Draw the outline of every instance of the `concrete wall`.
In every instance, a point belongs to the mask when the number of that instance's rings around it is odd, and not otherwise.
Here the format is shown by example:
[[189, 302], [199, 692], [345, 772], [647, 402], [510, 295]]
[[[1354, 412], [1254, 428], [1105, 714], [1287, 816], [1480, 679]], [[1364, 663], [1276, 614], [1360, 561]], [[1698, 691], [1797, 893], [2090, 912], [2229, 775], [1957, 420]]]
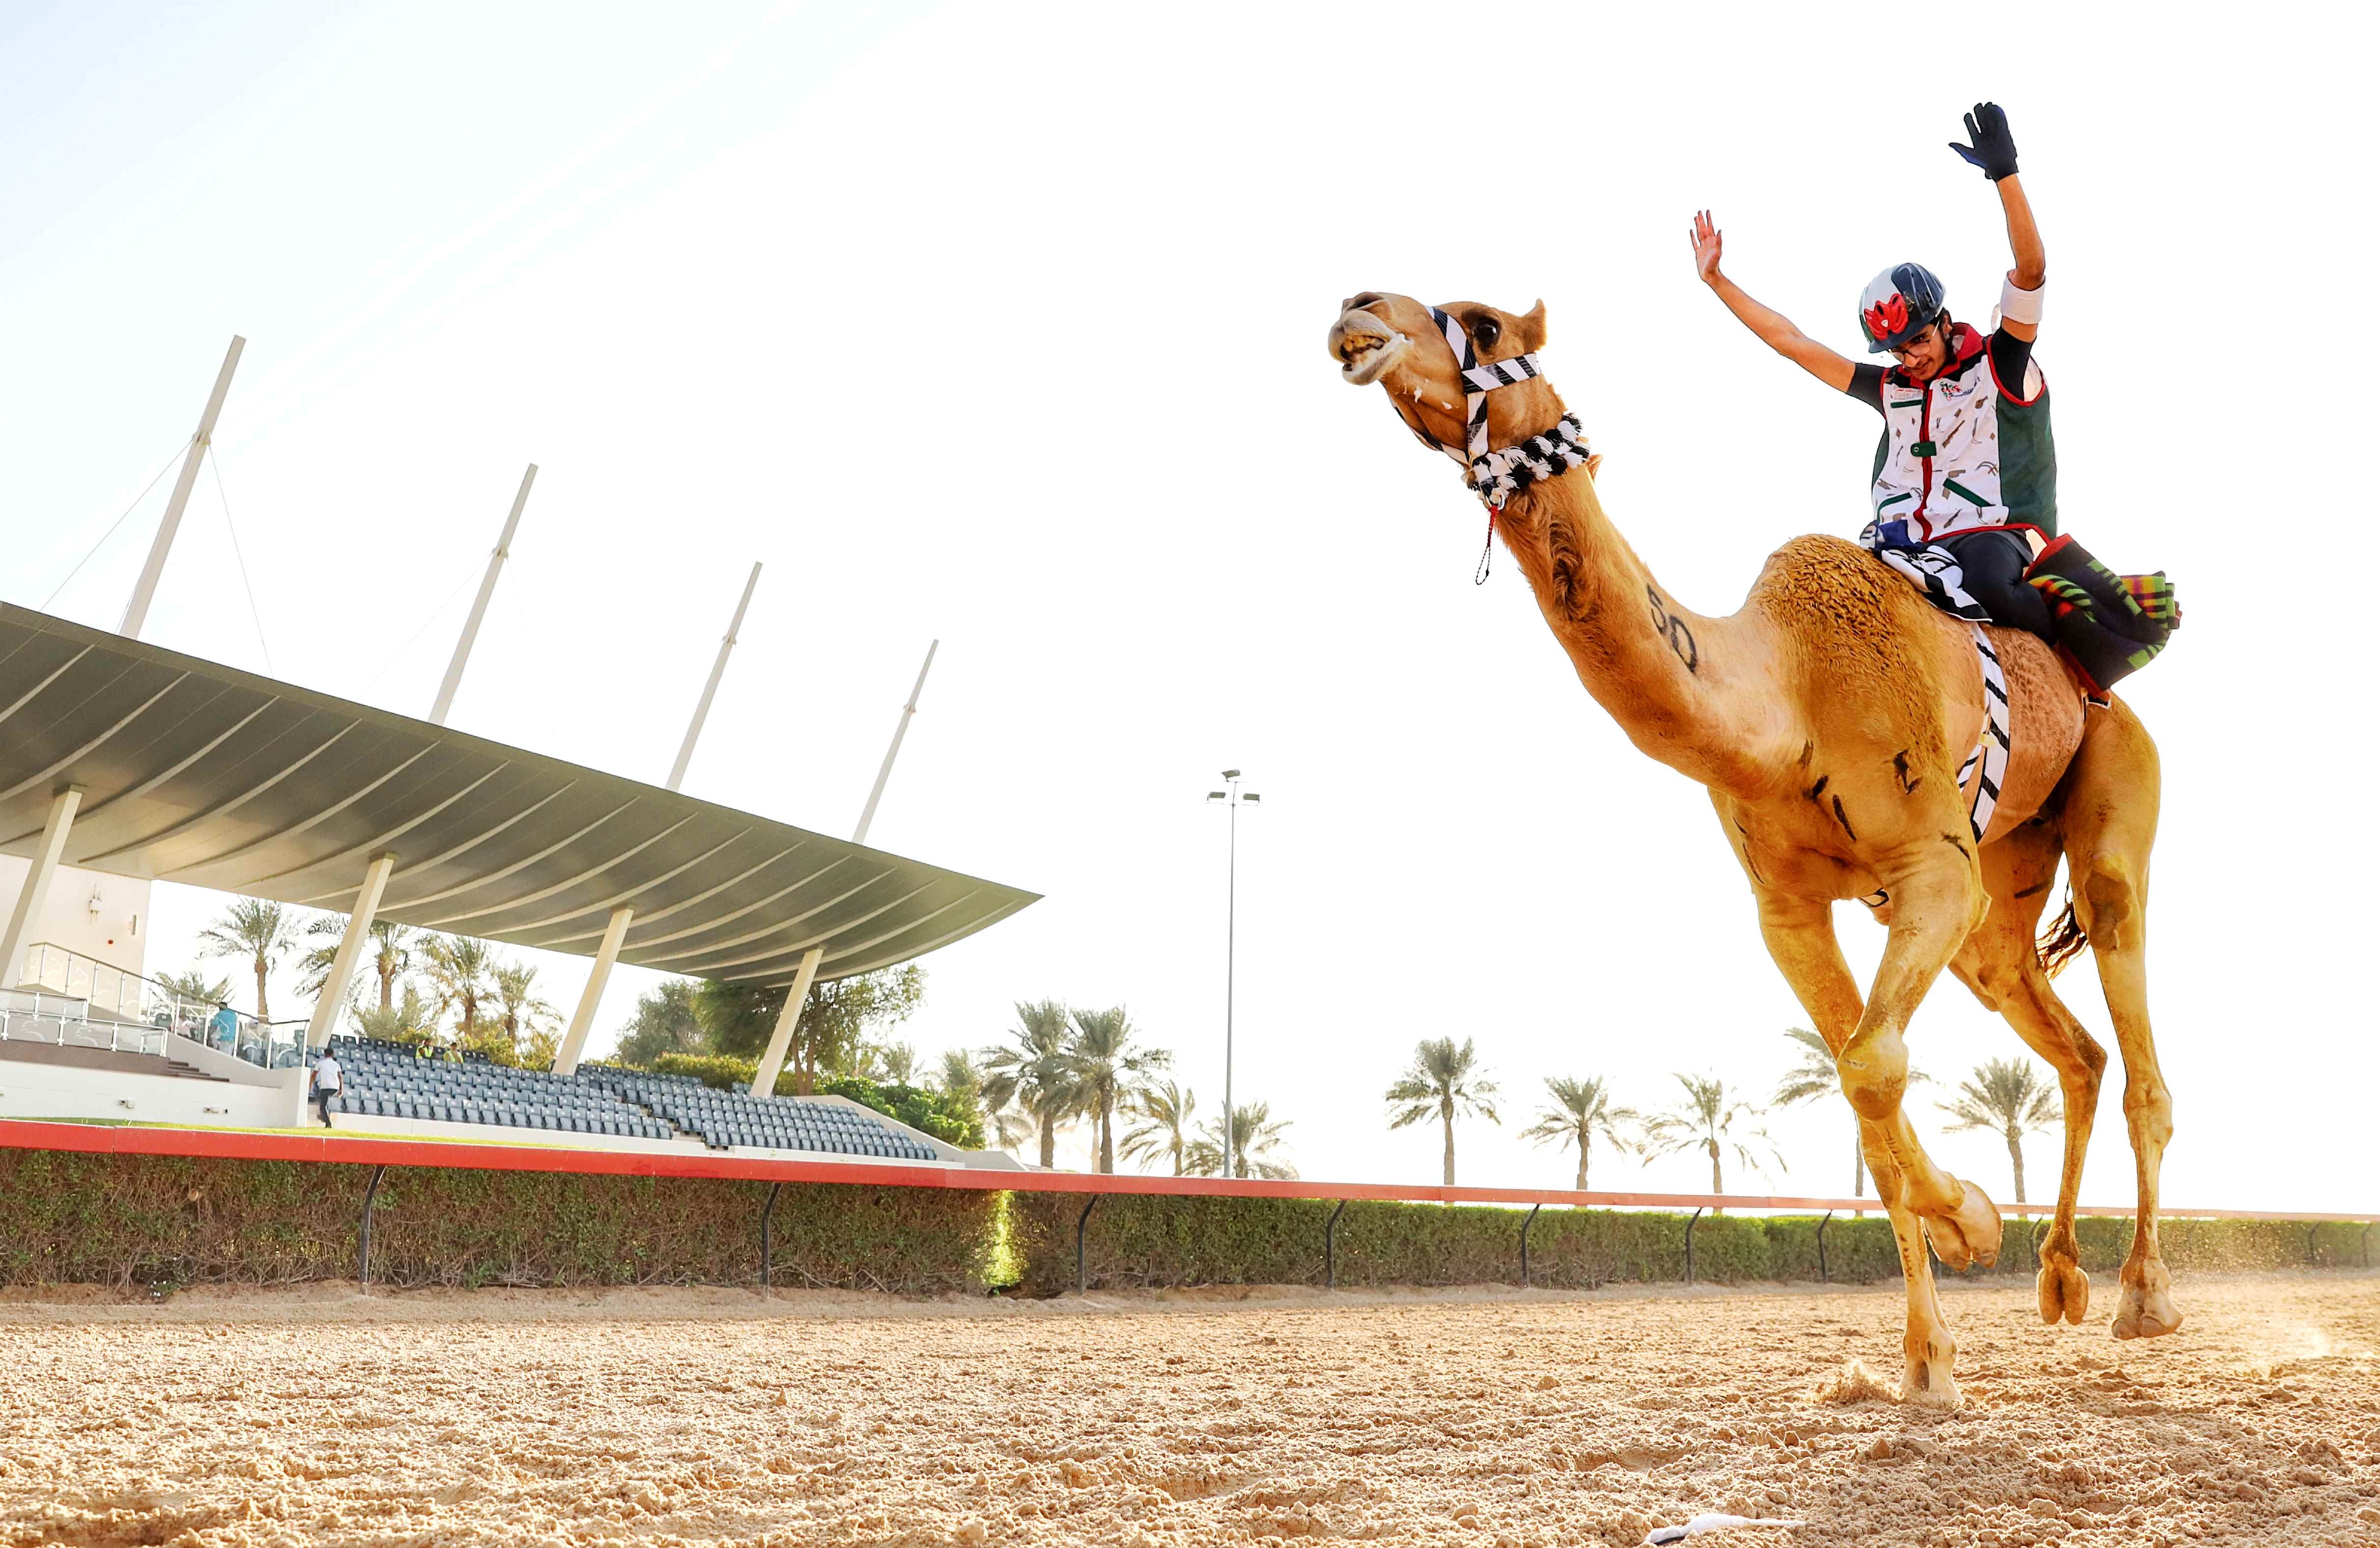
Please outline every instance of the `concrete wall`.
[[[151, 882], [61, 865], [52, 884], [46, 908], [29, 933], [28, 944], [48, 942], [91, 959], [145, 977], [145, 944], [150, 929]], [[0, 911], [12, 908], [22, 889], [30, 860], [0, 854]], [[96, 914], [90, 906], [95, 894], [100, 901]]]
[[292, 1082], [302, 1087], [305, 1070], [280, 1071], [284, 1084], [250, 1084], [39, 1063], [6, 1057], [6, 1045], [0, 1045], [0, 1117], [20, 1119], [95, 1119], [216, 1127], [287, 1128], [297, 1116], [298, 1101]]

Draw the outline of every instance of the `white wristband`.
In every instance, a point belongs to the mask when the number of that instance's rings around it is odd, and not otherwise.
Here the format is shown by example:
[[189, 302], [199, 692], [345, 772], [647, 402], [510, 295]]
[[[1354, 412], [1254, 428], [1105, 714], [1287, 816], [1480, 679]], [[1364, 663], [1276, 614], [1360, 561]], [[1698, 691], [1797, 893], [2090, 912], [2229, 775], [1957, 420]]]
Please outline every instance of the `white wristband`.
[[2043, 288], [2027, 290], [2018, 287], [2012, 279], [2005, 280], [1998, 308], [2003, 320], [2032, 325], [2040, 323], [2042, 317]]

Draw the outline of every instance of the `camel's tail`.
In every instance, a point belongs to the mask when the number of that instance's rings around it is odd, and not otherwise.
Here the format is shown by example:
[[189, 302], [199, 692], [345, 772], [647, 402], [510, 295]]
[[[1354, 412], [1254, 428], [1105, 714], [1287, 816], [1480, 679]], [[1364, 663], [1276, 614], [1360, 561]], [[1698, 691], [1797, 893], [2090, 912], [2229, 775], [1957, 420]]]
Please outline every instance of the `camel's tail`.
[[2062, 912], [2036, 942], [2037, 960], [2047, 975], [2053, 978], [2089, 946], [2088, 936], [2076, 913], [2070, 881]]

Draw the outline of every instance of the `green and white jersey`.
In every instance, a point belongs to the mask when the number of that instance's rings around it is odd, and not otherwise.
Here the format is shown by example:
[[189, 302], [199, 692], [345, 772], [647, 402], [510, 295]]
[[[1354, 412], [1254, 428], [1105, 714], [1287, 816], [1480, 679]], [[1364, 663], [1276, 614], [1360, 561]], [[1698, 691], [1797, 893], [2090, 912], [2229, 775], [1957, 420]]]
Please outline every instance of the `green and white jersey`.
[[2057, 535], [2056, 464], [2046, 381], [2027, 342], [1999, 331], [1987, 339], [1961, 323], [1952, 333], [1952, 365], [1927, 383], [1914, 383], [1898, 368], [1857, 367], [1849, 392], [1876, 407], [1886, 419], [1872, 471], [1871, 495], [1878, 547], [1900, 548], [1924, 544], [1952, 534], [2015, 525], [2031, 526], [2048, 538]]

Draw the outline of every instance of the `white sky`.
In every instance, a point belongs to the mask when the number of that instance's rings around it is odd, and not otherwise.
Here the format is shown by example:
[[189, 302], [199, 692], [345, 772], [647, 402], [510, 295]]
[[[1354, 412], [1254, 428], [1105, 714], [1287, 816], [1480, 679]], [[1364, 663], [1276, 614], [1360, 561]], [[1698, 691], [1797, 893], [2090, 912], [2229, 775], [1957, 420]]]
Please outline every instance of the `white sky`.
[[[1293, 1158], [1309, 1177], [1434, 1180], [1435, 1131], [1386, 1132], [1379, 1094], [1423, 1035], [1475, 1036], [1505, 1092], [1507, 1124], [1462, 1131], [1463, 1181], [1562, 1184], [1571, 1162], [1515, 1140], [1548, 1073], [1604, 1072], [1636, 1104], [1666, 1101], [1671, 1070], [1714, 1070], [1765, 1094], [1801, 1014], [1759, 945], [1745, 889], [1699, 790], [1635, 754], [1576, 683], [1507, 561], [1475, 592], [1479, 507], [1372, 391], [1344, 388], [1321, 346], [1340, 298], [1364, 287], [1550, 308], [1549, 371], [1605, 453], [1604, 501], [1670, 590], [1702, 611], [1729, 611], [1779, 540], [1858, 527], [1875, 423], [1760, 348], [1694, 280], [1683, 235], [1694, 208], [1716, 209], [1739, 281], [1846, 350], [1860, 284], [1895, 260], [1932, 262], [1963, 317], [1986, 313], [2006, 260], [1990, 188], [1943, 146], [1976, 95], [2008, 106], [2051, 259], [2044, 361], [2056, 394], [2066, 526], [2113, 563], [2177, 576], [2189, 627], [2130, 693], [2166, 754], [2151, 994], [2178, 1116], [2166, 1196], [2200, 1205], [2371, 1208], [2374, 1014], [2361, 989], [2373, 908], [2362, 881], [2370, 429], [2336, 357], [2367, 333], [2370, 207], [2356, 12], [2251, 12], [2002, 6], [1928, 38], [1937, 12], [1694, 7], [1344, 7], [575, 6], [0, 10], [0, 503], [8, 599], [39, 607], [188, 434], [231, 333], [249, 339], [217, 443], [274, 671], [323, 690], [422, 714], [524, 463], [542, 471], [453, 722], [618, 773], [662, 778], [748, 563], [769, 566], [686, 788], [825, 831], [848, 832], [929, 637], [944, 643], [873, 841], [1049, 894], [1019, 918], [931, 958], [920, 1051], [992, 1039], [1019, 998], [1127, 1004], [1214, 1110], [1221, 1094], [1223, 817], [1201, 800], [1229, 765], [1267, 798], [1242, 831], [1238, 1090], [1293, 1119]], [[192, 500], [147, 636], [264, 670], [212, 479]], [[1946, 1077], [2020, 1046], [1947, 978], [1912, 1033], [1919, 1064]], [[163, 506], [162, 485], [57, 598], [55, 611], [113, 627]], [[1838, 1103], [1776, 1118], [1793, 1192], [1844, 1190], [1848, 1119]], [[176, 969], [217, 896], [160, 887], [148, 960]], [[2131, 1200], [2119, 1083], [2109, 1083], [2084, 1200]], [[1598, 1184], [1698, 1189], [1701, 1163], [1597, 1159]], [[1970, 1133], [1937, 1154], [2005, 1195], [1999, 1142]], [[608, 1038], [655, 975], [621, 970], [598, 1023]], [[2060, 984], [2113, 1050], [2087, 963]], [[1844, 939], [1864, 975], [1881, 936], [1845, 905]], [[2034, 1198], [2054, 1191], [2056, 1138], [2029, 1147]], [[550, 998], [575, 1000], [584, 960], [549, 959]]]

